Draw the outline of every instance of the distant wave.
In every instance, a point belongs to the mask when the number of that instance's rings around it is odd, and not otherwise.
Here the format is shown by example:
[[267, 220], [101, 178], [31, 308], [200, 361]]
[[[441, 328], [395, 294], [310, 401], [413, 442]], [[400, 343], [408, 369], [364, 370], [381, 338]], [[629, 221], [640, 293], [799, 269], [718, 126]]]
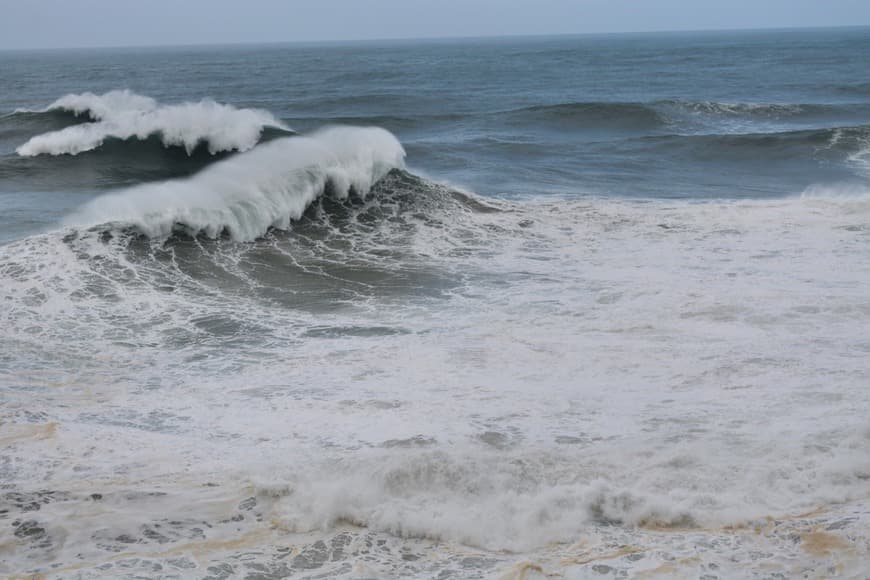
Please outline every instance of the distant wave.
[[852, 95], [866, 96], [870, 95], [870, 82], [859, 82], [854, 84], [844, 85], [836, 88], [839, 92]]
[[835, 107], [813, 104], [769, 103], [752, 103], [730, 102], [664, 100], [654, 103], [654, 107], [672, 111], [681, 111], [698, 114], [705, 114], [756, 117], [791, 117], [803, 115], [816, 115], [829, 113], [834, 111]]
[[150, 237], [164, 237], [180, 230], [185, 233], [215, 237], [227, 235], [237, 240], [252, 240], [263, 235], [271, 228], [287, 229], [291, 220], [300, 218], [311, 202], [325, 192], [341, 199], [353, 194], [365, 197], [374, 183], [393, 169], [404, 167], [404, 149], [393, 135], [380, 128], [333, 127], [309, 135], [276, 139], [253, 150], [216, 163], [190, 178], [145, 184], [95, 198], [67, 220], [69, 226], [103, 226], [129, 228]]
[[854, 161], [870, 153], [870, 125], [849, 126], [763, 133], [708, 134], [688, 135], [675, 134], [645, 137], [637, 141], [647, 146], [681, 148], [687, 149], [689, 154], [696, 156], [724, 159], [747, 159], [762, 160], [773, 157], [797, 161], [821, 157], [829, 158], [833, 161]]
[[74, 155], [99, 148], [108, 139], [133, 139], [144, 140], [152, 136], [159, 136], [165, 147], [175, 146], [182, 147], [190, 154], [202, 143], [212, 154], [224, 151], [245, 151], [257, 144], [264, 129], [270, 127], [286, 132], [292, 131], [269, 112], [255, 109], [242, 109], [208, 100], [163, 106], [151, 98], [125, 90], [96, 95], [92, 93], [72, 94], [62, 97], [41, 111], [18, 110], [17, 115], [52, 114], [67, 112], [79, 116], [87, 115], [92, 122], [81, 123], [35, 136], [15, 150], [22, 156], [53, 155]]
[[508, 124], [568, 131], [581, 131], [585, 129], [604, 129], [638, 131], [668, 131], [685, 133], [732, 134], [758, 126], [760, 131], [770, 130], [772, 123], [784, 126], [789, 124], [800, 123], [825, 126], [852, 119], [858, 119], [870, 113], [870, 107], [859, 105], [839, 105], [787, 103], [752, 103], [705, 101], [660, 100], [649, 102], [621, 102], [617, 101], [567, 102], [531, 106], [489, 114]]
[[[693, 189], [709, 178], [711, 184], [724, 183], [717, 196], [749, 195], [791, 194], [817, 182], [862, 181], [870, 180], [870, 125], [860, 125], [762, 133], [706, 134], [679, 134], [647, 135], [620, 140], [601, 147], [626, 167], [637, 172], [636, 181], [628, 185], [643, 190], [641, 181], [648, 172], [661, 170], [647, 160], [656, 159], [663, 171], [678, 171], [687, 167], [687, 179]], [[621, 169], [615, 160], [608, 168]], [[704, 175], [703, 170], [709, 171], [709, 177]]]
[[507, 127], [529, 130], [539, 129], [581, 133], [585, 130], [648, 133], [676, 132], [690, 134], [730, 134], [752, 131], [754, 126], [760, 132], [798, 128], [834, 126], [859, 121], [870, 116], [870, 104], [767, 103], [700, 101], [666, 99], [647, 102], [615, 101], [568, 101], [533, 105], [503, 110], [486, 110], [432, 114], [389, 114], [322, 116], [293, 118], [299, 124], [324, 123], [360, 124], [384, 126], [393, 130], [412, 131], [426, 128], [433, 129], [453, 124], [483, 127], [488, 131], [497, 131]]

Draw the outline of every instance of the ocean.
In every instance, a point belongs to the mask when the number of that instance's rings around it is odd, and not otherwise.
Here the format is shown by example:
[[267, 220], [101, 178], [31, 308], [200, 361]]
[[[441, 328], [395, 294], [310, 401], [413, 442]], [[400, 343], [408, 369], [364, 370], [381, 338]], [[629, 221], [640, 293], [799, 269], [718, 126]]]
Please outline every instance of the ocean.
[[845, 28], [335, 43], [0, 52], [0, 576], [57, 578], [705, 578], [868, 577], [870, 571], [870, 28]]

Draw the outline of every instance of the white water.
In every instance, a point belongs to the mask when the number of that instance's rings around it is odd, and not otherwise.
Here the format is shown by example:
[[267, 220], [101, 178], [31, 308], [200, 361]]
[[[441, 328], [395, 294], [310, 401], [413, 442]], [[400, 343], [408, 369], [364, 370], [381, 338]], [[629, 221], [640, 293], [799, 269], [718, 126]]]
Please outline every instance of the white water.
[[183, 146], [189, 154], [201, 143], [205, 143], [210, 153], [235, 150], [245, 151], [256, 145], [264, 128], [271, 127], [290, 130], [266, 110], [242, 109], [208, 100], [171, 105], [161, 105], [151, 98], [123, 90], [97, 95], [92, 93], [70, 94], [57, 100], [41, 112], [68, 111], [77, 115], [88, 115], [93, 122], [75, 125], [33, 137], [15, 150], [22, 156], [77, 154], [99, 148], [107, 138], [144, 140], [153, 135], [159, 136], [165, 146]]
[[[3, 469], [17, 490], [57, 490], [63, 495], [22, 517], [45, 526], [48, 548], [33, 542], [6, 554], [7, 570], [44, 570], [52, 562], [104, 568], [109, 576], [179, 559], [201, 567], [220, 562], [241, 551], [267, 568], [285, 561], [267, 546], [291, 546], [294, 558], [345, 533], [358, 551], [372, 534], [388, 546], [355, 562], [371, 575], [425, 575], [427, 559], [452, 567], [472, 552], [493, 575], [527, 559], [544, 570], [589, 573], [578, 554], [592, 544], [603, 555], [629, 546], [644, 558], [607, 563], [637, 571], [661, 564], [688, 575], [711, 564], [732, 575], [761, 564], [790, 576], [836, 568], [857, 575], [866, 561], [870, 477], [869, 300], [870, 201], [865, 195], [835, 196], [818, 189], [801, 198], [766, 202], [654, 202], [576, 201], [503, 203], [502, 212], [480, 214], [457, 207], [426, 219], [404, 211], [372, 229], [353, 229], [316, 243], [335, 248], [346, 242], [346, 270], [330, 270], [329, 260], [313, 260], [295, 240], [215, 246], [213, 275], [196, 278], [173, 262], [133, 261], [117, 247], [85, 234], [64, 243], [57, 234], [32, 238], [0, 248], [2, 352], [29, 353], [25, 360], [55, 360], [44, 368], [15, 370], [16, 357], [4, 372], [3, 441], [19, 460]], [[282, 284], [302, 304], [326, 289], [328, 276], [364, 267], [372, 275], [356, 285], [357, 299], [327, 310], [290, 309], [257, 296], [263, 284]], [[424, 274], [449, 283], [441, 295], [409, 297], [389, 293], [390, 280]], [[281, 257], [321, 276], [309, 295], [305, 280], [272, 274], [270, 258]], [[819, 556], [804, 548], [816, 532], [836, 535], [833, 549]], [[132, 215], [151, 215], [138, 204], [151, 196], [127, 191]], [[689, 526], [685, 535], [654, 531], [657, 526]], [[344, 555], [322, 569], [345, 575]], [[399, 260], [388, 251], [401, 239], [407, 256]], [[16, 545], [8, 527], [0, 532], [0, 545]], [[680, 544], [705, 545], [703, 555]], [[388, 329], [366, 335], [351, 329]], [[263, 151], [279, 155], [285, 143]], [[402, 560], [410, 552], [424, 562]]]

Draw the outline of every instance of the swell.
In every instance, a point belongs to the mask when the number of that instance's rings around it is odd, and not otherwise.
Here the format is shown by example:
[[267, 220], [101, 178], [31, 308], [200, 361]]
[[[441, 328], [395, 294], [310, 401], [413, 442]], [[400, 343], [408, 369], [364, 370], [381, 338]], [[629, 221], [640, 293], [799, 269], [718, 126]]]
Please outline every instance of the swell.
[[[507, 130], [528, 132], [544, 130], [550, 133], [636, 135], [640, 136], [773, 134], [794, 131], [834, 129], [860, 126], [870, 113], [870, 106], [859, 104], [768, 103], [666, 100], [645, 102], [570, 101], [497, 111], [488, 110], [442, 113], [404, 111], [398, 106], [395, 113], [367, 112], [361, 110], [354, 114], [300, 116], [291, 118], [293, 122], [308, 128], [332, 123], [382, 126], [404, 134], [443, 130], [447, 127], [460, 126], [465, 130], [482, 131], [491, 134]], [[75, 155], [110, 148], [118, 141], [129, 143], [144, 141], [167, 148], [180, 148], [190, 155], [199, 149], [214, 154], [230, 151], [244, 151], [263, 141], [293, 133], [285, 124], [266, 111], [236, 108], [207, 100], [165, 106], [147, 97], [127, 91], [113, 91], [102, 95], [87, 93], [66, 95], [40, 111], [20, 110], [0, 118], [0, 140], [19, 143], [16, 150], [20, 156]], [[329, 110], [328, 101], [320, 105]]]
[[[165, 148], [159, 136], [153, 135], [143, 140], [134, 139], [124, 140], [110, 138], [98, 149], [74, 156], [66, 155], [56, 157], [7, 155], [0, 158], [0, 179], [12, 184], [20, 191], [52, 191], [99, 190], [114, 189], [150, 181], [164, 180], [192, 175], [210, 165], [230, 157], [234, 152], [209, 153], [204, 147], [198, 147], [189, 153], [178, 147]], [[263, 141], [269, 141], [278, 137], [264, 134]]]
[[721, 134], [681, 135], [676, 134], [644, 137], [641, 142], [649, 146], [683, 150], [695, 157], [704, 157], [708, 156], [733, 159], [759, 159], [758, 155], [798, 161], [809, 158], [825, 158], [835, 161], [846, 161], [870, 152], [870, 125], [849, 126], [765, 133]]
[[752, 103], [703, 101], [661, 100], [649, 102], [568, 102], [545, 105], [537, 105], [495, 113], [496, 118], [509, 124], [543, 126], [563, 130], [579, 130], [593, 128], [638, 130], [667, 130], [678, 132], [731, 133], [734, 121], [742, 121], [747, 124], [778, 122], [784, 124], [814, 123], [826, 126], [840, 121], [865, 118], [870, 111], [870, 106], [852, 105]]
[[245, 151], [256, 145], [267, 128], [288, 133], [293, 132], [269, 112], [256, 109], [242, 109], [208, 100], [169, 105], [162, 105], [153, 99], [124, 90], [97, 95], [91, 93], [71, 94], [59, 99], [41, 111], [18, 111], [8, 117], [11, 122], [29, 124], [44, 122], [51, 127], [66, 123], [62, 128], [55, 128], [32, 137], [15, 151], [22, 156], [55, 155], [74, 155], [99, 148], [108, 140], [144, 140], [157, 136], [165, 147], [181, 147], [189, 154], [201, 146], [213, 154], [226, 151]]
[[870, 82], [858, 82], [853, 84], [843, 85], [836, 88], [838, 92], [852, 96], [870, 96]]
[[593, 127], [644, 129], [661, 127], [668, 124], [668, 120], [654, 107], [640, 103], [600, 102], [570, 102], [550, 105], [538, 105], [505, 112], [499, 115], [507, 122], [513, 124], [547, 125], [553, 128], [570, 129]]
[[[863, 121], [870, 113], [870, 106], [857, 104], [771, 103], [754, 103], [703, 101], [660, 100], [648, 102], [569, 101], [499, 110], [484, 110], [434, 114], [430, 112], [391, 114], [376, 112], [369, 114], [300, 116], [289, 119], [294, 125], [309, 126], [331, 123], [376, 125], [403, 132], [438, 131], [447, 126], [482, 129], [489, 132], [502, 130], [506, 128], [528, 130], [544, 129], [549, 131], [579, 133], [584, 131], [650, 134], [683, 133], [688, 134], [731, 134], [750, 131], [767, 132], [778, 130], [831, 127]], [[395, 109], [401, 110], [402, 102]]]

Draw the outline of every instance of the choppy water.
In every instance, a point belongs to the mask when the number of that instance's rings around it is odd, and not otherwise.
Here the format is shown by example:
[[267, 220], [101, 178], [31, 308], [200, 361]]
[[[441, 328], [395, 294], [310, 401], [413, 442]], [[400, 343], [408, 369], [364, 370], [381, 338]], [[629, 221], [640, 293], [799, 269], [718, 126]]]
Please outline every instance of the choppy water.
[[866, 29], [65, 52], [0, 53], [0, 547], [0, 574], [75, 577], [579, 577], [863, 577], [870, 552], [870, 88], [870, 31]]

